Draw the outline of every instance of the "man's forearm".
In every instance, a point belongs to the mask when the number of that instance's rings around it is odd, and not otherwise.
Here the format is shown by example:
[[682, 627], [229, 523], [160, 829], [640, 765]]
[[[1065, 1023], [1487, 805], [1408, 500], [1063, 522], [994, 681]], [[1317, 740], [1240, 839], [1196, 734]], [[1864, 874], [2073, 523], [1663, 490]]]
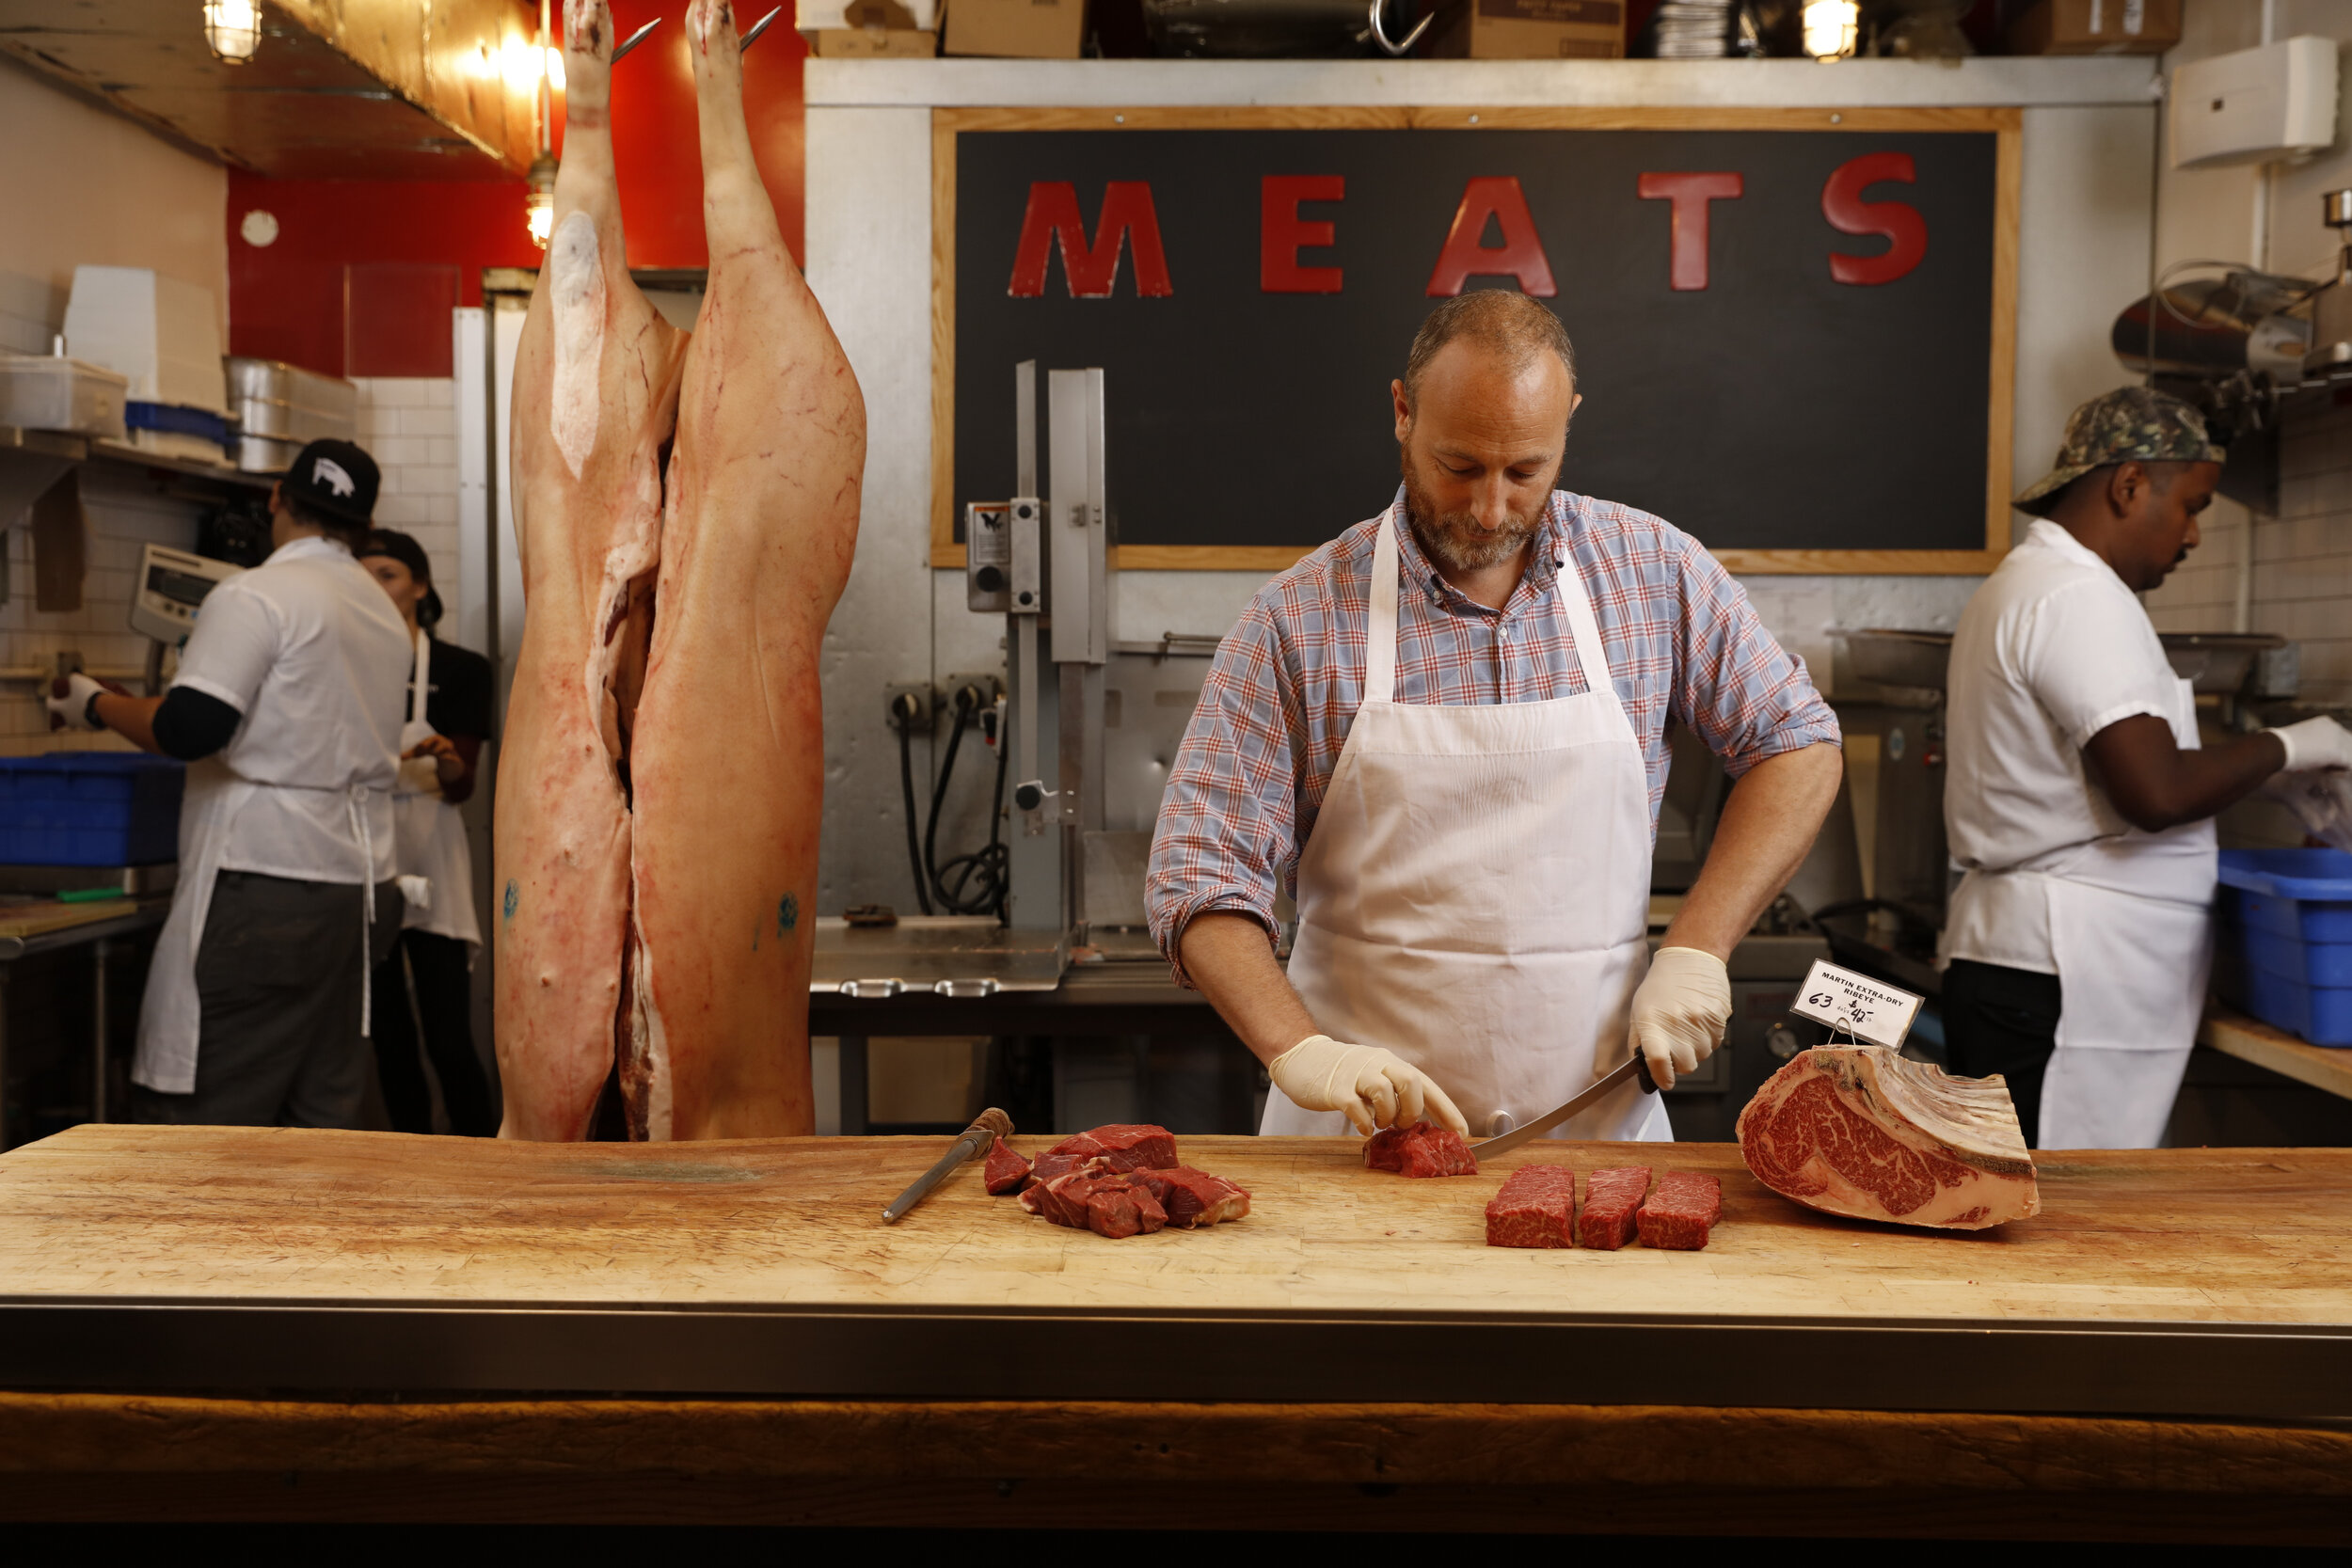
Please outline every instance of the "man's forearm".
[[1243, 1042], [1260, 1060], [1269, 1063], [1301, 1040], [1321, 1032], [1277, 961], [1264, 927], [1252, 916], [1213, 911], [1192, 918], [1179, 939], [1184, 971]]
[[1708, 847], [1700, 876], [1665, 935], [1662, 945], [1697, 948], [1724, 959], [1803, 863], [1836, 797], [1842, 772], [1842, 748], [1823, 741], [1770, 758], [1751, 768], [1733, 787]]
[[161, 697], [135, 697], [106, 692], [94, 697], [91, 705], [93, 713], [107, 728], [124, 736], [146, 752], [163, 754], [152, 730], [153, 716], [164, 701]]

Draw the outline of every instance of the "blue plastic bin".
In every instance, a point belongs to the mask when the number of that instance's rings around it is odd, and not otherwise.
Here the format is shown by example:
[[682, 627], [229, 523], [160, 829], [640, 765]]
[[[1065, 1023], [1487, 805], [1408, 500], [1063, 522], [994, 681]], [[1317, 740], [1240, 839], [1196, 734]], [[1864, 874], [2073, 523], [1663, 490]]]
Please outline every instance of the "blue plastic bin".
[[167, 863], [177, 859], [179, 816], [184, 780], [184, 764], [142, 753], [74, 752], [0, 760], [0, 863], [24, 865], [122, 866]]
[[2352, 1046], [2352, 853], [2331, 849], [2223, 850], [2219, 858], [2221, 940], [2240, 961], [2216, 967], [2226, 996], [2259, 1019], [2323, 1046]]

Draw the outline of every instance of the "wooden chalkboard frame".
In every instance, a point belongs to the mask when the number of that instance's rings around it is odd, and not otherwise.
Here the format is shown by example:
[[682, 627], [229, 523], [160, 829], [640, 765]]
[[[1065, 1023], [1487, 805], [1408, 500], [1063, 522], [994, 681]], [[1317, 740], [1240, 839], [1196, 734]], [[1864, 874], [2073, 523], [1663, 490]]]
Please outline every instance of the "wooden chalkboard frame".
[[[957, 135], [965, 131], [1033, 131], [1343, 129], [1803, 131], [1994, 133], [1997, 138], [1987, 442], [1985, 545], [1979, 550], [1724, 549], [1714, 552], [1728, 570], [1745, 574], [1855, 574], [1965, 575], [1991, 572], [2009, 548], [2023, 112], [2013, 107], [1835, 108], [1640, 107], [1251, 107], [935, 108], [932, 119], [932, 401], [931, 565], [961, 570], [966, 551], [954, 538], [954, 419]], [[1317, 546], [1125, 546], [1117, 551], [1120, 569], [1284, 570]]]

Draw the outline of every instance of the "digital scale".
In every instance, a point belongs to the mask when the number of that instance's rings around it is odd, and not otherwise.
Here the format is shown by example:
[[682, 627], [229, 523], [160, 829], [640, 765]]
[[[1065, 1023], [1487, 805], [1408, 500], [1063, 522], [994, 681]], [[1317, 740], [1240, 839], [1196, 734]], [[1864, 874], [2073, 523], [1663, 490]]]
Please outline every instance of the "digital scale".
[[246, 568], [150, 542], [145, 545], [135, 591], [131, 601], [130, 626], [161, 646], [179, 646], [191, 629], [202, 601], [215, 587]]

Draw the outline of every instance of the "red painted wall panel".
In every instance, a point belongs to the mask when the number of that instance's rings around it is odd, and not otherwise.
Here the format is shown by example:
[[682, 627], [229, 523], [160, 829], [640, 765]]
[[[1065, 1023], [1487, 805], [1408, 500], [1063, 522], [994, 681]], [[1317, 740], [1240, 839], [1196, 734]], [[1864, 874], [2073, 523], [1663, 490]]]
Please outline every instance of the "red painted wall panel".
[[[524, 229], [522, 182], [322, 182], [270, 180], [231, 170], [226, 220], [230, 248], [230, 353], [285, 360], [328, 373], [390, 373], [367, 367], [345, 369], [345, 268], [380, 262], [443, 263], [458, 268], [461, 304], [478, 305], [484, 266], [536, 266], [542, 257]], [[621, 38], [660, 13], [660, 29], [614, 69], [613, 120], [616, 164], [631, 266], [696, 267], [707, 265], [696, 111], [681, 14], [675, 0], [613, 0], [616, 31]], [[803, 43], [787, 14], [766, 33], [745, 60], [746, 110], [755, 150], [787, 244], [797, 259], [803, 255]], [[245, 215], [257, 208], [273, 214], [280, 231], [266, 248], [249, 245], [239, 232]], [[746, 26], [774, 1], [738, 0], [738, 11]], [[560, 155], [563, 106], [559, 96], [554, 120]]]

